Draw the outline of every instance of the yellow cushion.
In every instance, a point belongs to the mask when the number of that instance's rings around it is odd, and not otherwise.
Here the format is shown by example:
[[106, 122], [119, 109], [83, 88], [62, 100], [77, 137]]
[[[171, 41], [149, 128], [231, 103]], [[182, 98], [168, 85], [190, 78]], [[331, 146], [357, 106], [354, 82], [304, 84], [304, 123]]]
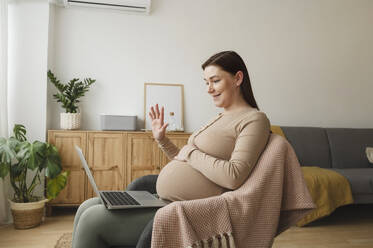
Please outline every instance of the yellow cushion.
[[[299, 227], [303, 226], [315, 220], [331, 214], [337, 207], [353, 203], [353, 198], [349, 182], [344, 176], [334, 171], [314, 166], [302, 166], [301, 168], [308, 188], [313, 200], [317, 207], [317, 208], [301, 219], [295, 224]], [[275, 125], [271, 125], [271, 131], [276, 134], [286, 137], [280, 126]]]
[[315, 220], [328, 215], [332, 213], [337, 207], [353, 203], [353, 199], [351, 190], [349, 182], [345, 177], [338, 173], [334, 171], [314, 166], [310, 167], [304, 166], [300, 168], [302, 169], [303, 175], [312, 198], [314, 202], [318, 207], [297, 222], [296, 225], [299, 227], [303, 226]]
[[271, 128], [270, 128], [273, 133], [283, 136], [285, 138], [286, 138], [280, 126], [272, 125], [271, 124]]

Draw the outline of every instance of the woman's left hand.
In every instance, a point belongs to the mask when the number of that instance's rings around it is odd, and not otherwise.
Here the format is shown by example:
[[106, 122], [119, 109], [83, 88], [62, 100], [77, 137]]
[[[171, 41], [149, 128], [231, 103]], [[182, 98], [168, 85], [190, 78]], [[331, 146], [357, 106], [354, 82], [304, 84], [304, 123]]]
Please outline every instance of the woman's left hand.
[[193, 145], [188, 144], [184, 146], [174, 158], [176, 160], [183, 162], [187, 162], [187, 159], [189, 155], [192, 151], [199, 149], [194, 145]]

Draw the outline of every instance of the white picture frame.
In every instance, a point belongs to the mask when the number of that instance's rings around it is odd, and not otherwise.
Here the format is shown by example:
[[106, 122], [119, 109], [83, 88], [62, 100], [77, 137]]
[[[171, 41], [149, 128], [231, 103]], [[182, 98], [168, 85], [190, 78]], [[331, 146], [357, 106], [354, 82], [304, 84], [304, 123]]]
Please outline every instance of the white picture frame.
[[[151, 130], [151, 120], [149, 114], [150, 108], [151, 106], [155, 107], [155, 104], [158, 104], [160, 112], [163, 105], [164, 107], [164, 122], [169, 123], [170, 112], [173, 112], [175, 117], [177, 130], [173, 131], [184, 131], [184, 84], [176, 84], [154, 83], [144, 83], [144, 115], [145, 129], [146, 131]], [[170, 124], [167, 128], [168, 132], [169, 131]]]

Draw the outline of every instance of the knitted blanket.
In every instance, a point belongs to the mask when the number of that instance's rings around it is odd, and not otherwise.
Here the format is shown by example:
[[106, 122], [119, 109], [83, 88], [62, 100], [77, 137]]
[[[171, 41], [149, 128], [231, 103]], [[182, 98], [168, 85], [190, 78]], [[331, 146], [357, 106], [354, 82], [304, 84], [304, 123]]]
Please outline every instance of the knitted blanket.
[[226, 192], [221, 195], [202, 199], [183, 201], [175, 201], [159, 209], [154, 218], [151, 248], [211, 247], [215, 248], [222, 247], [238, 248], [249, 247], [271, 247], [275, 237], [295, 223], [315, 208], [314, 204], [305, 183], [297, 157], [292, 147], [285, 138], [272, 133], [267, 144], [251, 174], [241, 187], [233, 191]]

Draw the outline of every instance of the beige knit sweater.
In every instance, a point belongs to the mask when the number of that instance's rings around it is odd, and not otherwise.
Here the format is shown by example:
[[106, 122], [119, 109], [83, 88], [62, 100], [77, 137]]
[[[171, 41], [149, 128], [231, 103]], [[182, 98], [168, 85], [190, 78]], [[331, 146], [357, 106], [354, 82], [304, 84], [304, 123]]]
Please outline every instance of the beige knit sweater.
[[[187, 145], [180, 150], [166, 137], [159, 141], [159, 145], [171, 161], [163, 168], [158, 177], [156, 187], [158, 195], [164, 199], [172, 201], [199, 199], [222, 194], [222, 193], [239, 188], [248, 177], [257, 160], [267, 144], [270, 133], [270, 122], [264, 113], [250, 107], [227, 113], [221, 113], [198, 131], [194, 132], [190, 137]], [[185, 161], [173, 159], [176, 155]]]

